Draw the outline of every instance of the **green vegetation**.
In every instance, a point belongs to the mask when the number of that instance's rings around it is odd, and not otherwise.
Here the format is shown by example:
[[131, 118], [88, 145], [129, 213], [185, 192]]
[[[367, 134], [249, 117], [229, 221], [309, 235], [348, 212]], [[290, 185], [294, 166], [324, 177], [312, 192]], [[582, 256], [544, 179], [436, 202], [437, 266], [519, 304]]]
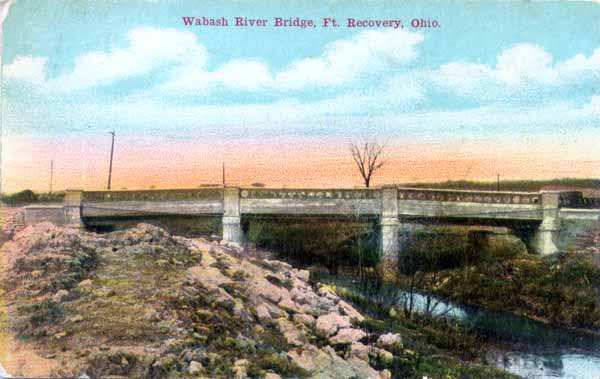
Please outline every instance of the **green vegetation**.
[[193, 237], [217, 235], [222, 235], [222, 229], [220, 217], [202, 216], [166, 215], [168, 216], [150, 217], [152, 218], [136, 217], [120, 218], [112, 217], [107, 219], [97, 218], [90, 220], [86, 220], [86, 226], [88, 229], [100, 232], [108, 232], [125, 230], [134, 227], [141, 222], [154, 225], [165, 229], [176, 235], [188, 237]]
[[279, 258], [289, 260], [302, 266], [317, 265], [323, 265], [331, 272], [336, 272], [341, 266], [348, 267], [375, 267], [378, 263], [378, 240], [377, 227], [371, 222], [363, 220], [326, 220], [317, 218], [311, 219], [292, 219], [283, 217], [270, 220], [250, 221], [247, 234], [249, 241], [259, 247], [272, 250], [277, 253]]
[[402, 334], [404, 348], [394, 353], [394, 358], [390, 361], [377, 363], [377, 369], [390, 369], [394, 378], [420, 379], [425, 376], [436, 379], [473, 378], [471, 379], [514, 378], [517, 377], [487, 364], [485, 358], [486, 342], [476, 333], [465, 328], [451, 319], [434, 317], [430, 315], [414, 313], [408, 316], [401, 312], [396, 311], [398, 288], [392, 283], [382, 282], [375, 276], [363, 281], [347, 276], [332, 276], [324, 274], [311, 274], [311, 280], [329, 283], [336, 293], [359, 307], [363, 313], [369, 315], [360, 325], [369, 332], [384, 333], [390, 332]]
[[458, 229], [452, 230], [441, 229], [435, 233], [417, 232], [410, 236], [399, 259], [398, 274], [394, 279], [397, 285], [410, 291], [419, 290], [439, 295], [459, 303], [480, 306], [493, 311], [505, 311], [569, 328], [587, 328], [600, 326], [600, 308], [598, 304], [598, 294], [600, 290], [600, 269], [595, 263], [591, 255], [576, 253], [561, 254], [547, 257], [526, 254], [525, 247], [515, 238]]
[[506, 311], [569, 328], [588, 328], [600, 326], [600, 309], [598, 303], [598, 294], [600, 290], [600, 269], [591, 261], [590, 257], [574, 253], [545, 258], [529, 256], [506, 259], [486, 260], [476, 264], [440, 272], [436, 277], [429, 275], [422, 288], [459, 302], [481, 306], [487, 309], [499, 311]]
[[[555, 186], [600, 189], [600, 179], [589, 179], [565, 178], [563, 179], [537, 180], [504, 180], [500, 181], [500, 190], [505, 191], [516, 191], [535, 192], [540, 190], [545, 187], [551, 187]], [[485, 182], [460, 180], [461, 181], [450, 181], [430, 183], [408, 183], [400, 185], [405, 187], [420, 188], [455, 189], [474, 190], [483, 190], [496, 191], [498, 186], [498, 182]]]
[[[405, 236], [396, 276], [386, 278], [410, 293], [421, 291], [439, 295], [459, 303], [480, 306], [493, 311], [506, 311], [534, 319], [570, 328], [587, 328], [600, 326], [600, 309], [598, 305], [597, 295], [600, 291], [600, 270], [590, 256], [573, 253], [544, 258], [528, 254], [525, 245], [515, 236], [463, 227], [430, 227]], [[321, 265], [326, 267], [329, 273], [345, 272], [355, 274], [365, 270], [372, 272], [378, 263], [376, 226], [365, 222], [354, 222], [330, 220], [301, 220], [279, 219], [271, 221], [251, 222], [248, 229], [249, 239], [257, 245], [277, 252], [278, 256], [302, 265]], [[412, 307], [409, 303], [404, 311], [409, 315], [412, 311]]]
[[24, 205], [36, 203], [45, 203], [62, 202], [64, 198], [64, 192], [48, 193], [35, 193], [32, 191], [27, 189], [13, 194], [7, 195], [2, 195], [1, 200], [4, 204], [11, 205]]

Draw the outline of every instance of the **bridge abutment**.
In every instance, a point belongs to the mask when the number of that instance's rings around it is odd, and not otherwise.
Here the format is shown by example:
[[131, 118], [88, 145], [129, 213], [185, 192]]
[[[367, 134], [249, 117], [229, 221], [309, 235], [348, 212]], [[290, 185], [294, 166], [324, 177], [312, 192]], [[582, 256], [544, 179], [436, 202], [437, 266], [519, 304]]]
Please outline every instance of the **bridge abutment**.
[[83, 224], [81, 212], [83, 195], [83, 190], [66, 190], [64, 200], [64, 206], [65, 224], [72, 227], [79, 228], [83, 227]]
[[533, 247], [536, 252], [541, 255], [548, 255], [553, 254], [559, 251], [558, 247], [558, 243], [560, 228], [559, 208], [560, 206], [560, 192], [548, 191], [541, 191], [542, 221], [541, 223], [535, 232], [533, 239]]
[[222, 235], [223, 241], [241, 245], [243, 241], [243, 234], [241, 222], [240, 199], [240, 189], [236, 187], [225, 187], [223, 195], [223, 206], [222, 229]]
[[381, 202], [380, 233], [381, 237], [381, 259], [382, 263], [385, 268], [393, 268], [397, 265], [399, 250], [400, 252], [399, 232], [401, 224], [398, 215], [398, 191], [396, 187], [385, 187], [382, 189]]

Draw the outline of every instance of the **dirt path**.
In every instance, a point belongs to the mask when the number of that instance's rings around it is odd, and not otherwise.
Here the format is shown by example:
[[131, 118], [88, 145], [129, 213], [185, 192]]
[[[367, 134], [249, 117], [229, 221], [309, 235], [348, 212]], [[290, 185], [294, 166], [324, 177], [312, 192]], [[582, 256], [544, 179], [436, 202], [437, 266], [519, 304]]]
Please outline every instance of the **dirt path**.
[[[11, 309], [6, 303], [6, 299], [2, 290], [0, 287], [0, 365], [10, 374], [14, 376], [41, 377], [48, 377], [57, 364], [55, 361], [41, 357], [35, 350], [34, 346], [18, 340], [10, 331], [9, 324]], [[4, 280], [4, 269], [7, 258], [2, 247], [0, 247], [0, 280]], [[4, 222], [6, 214], [3, 209], [0, 209], [0, 226]]]

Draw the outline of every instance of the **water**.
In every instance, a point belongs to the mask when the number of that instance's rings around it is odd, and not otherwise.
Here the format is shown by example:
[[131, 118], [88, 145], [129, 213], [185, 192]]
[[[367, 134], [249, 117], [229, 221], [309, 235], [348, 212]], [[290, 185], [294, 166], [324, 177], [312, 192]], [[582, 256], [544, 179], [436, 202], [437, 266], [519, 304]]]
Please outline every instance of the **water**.
[[518, 375], [528, 378], [534, 379], [557, 378], [564, 378], [575, 379], [588, 378], [595, 379], [600, 378], [600, 357], [588, 354], [553, 354], [549, 353], [545, 354], [539, 354], [520, 352], [504, 352], [497, 356], [495, 361], [493, 361], [496, 366]]
[[12, 376], [6, 372], [1, 363], [0, 364], [0, 379], [3, 378], [12, 378]]
[[[528, 379], [548, 379], [552, 378], [573, 379], [600, 379], [600, 337], [594, 337], [587, 334], [572, 332], [508, 313], [487, 311], [480, 308], [465, 306], [459, 306], [447, 301], [417, 293], [413, 298], [413, 308], [416, 312], [447, 316], [456, 319], [462, 324], [477, 330], [501, 343], [502, 349], [488, 353], [488, 360], [500, 368]], [[356, 282], [346, 279], [339, 281], [339, 277], [333, 281], [349, 289], [356, 286]], [[408, 298], [407, 294], [397, 289], [399, 305]]]
[[496, 340], [504, 343], [508, 348], [490, 353], [488, 359], [497, 366], [517, 375], [532, 379], [561, 378], [568, 379], [600, 379], [600, 338], [564, 330], [508, 313], [490, 312], [481, 309], [469, 307], [458, 307], [444, 302], [442, 309], [446, 307], [455, 308], [451, 315], [464, 324], [477, 330], [482, 331]]

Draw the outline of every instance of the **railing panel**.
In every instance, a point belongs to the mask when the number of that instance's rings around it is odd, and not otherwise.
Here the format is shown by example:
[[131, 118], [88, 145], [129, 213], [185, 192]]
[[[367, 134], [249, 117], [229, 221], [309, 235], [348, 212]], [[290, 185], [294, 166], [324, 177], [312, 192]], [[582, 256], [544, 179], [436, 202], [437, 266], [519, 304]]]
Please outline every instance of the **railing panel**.
[[223, 189], [219, 188], [210, 188], [204, 189], [183, 189], [161, 190], [153, 190], [131, 191], [126, 190], [118, 191], [95, 191], [83, 192], [83, 202], [102, 202], [125, 201], [147, 201], [158, 202], [162, 201], [209, 200], [223, 200]]
[[416, 200], [429, 201], [452, 202], [478, 203], [497, 204], [540, 204], [540, 196], [538, 193], [516, 192], [471, 191], [443, 190], [413, 189], [398, 188], [398, 200]]

